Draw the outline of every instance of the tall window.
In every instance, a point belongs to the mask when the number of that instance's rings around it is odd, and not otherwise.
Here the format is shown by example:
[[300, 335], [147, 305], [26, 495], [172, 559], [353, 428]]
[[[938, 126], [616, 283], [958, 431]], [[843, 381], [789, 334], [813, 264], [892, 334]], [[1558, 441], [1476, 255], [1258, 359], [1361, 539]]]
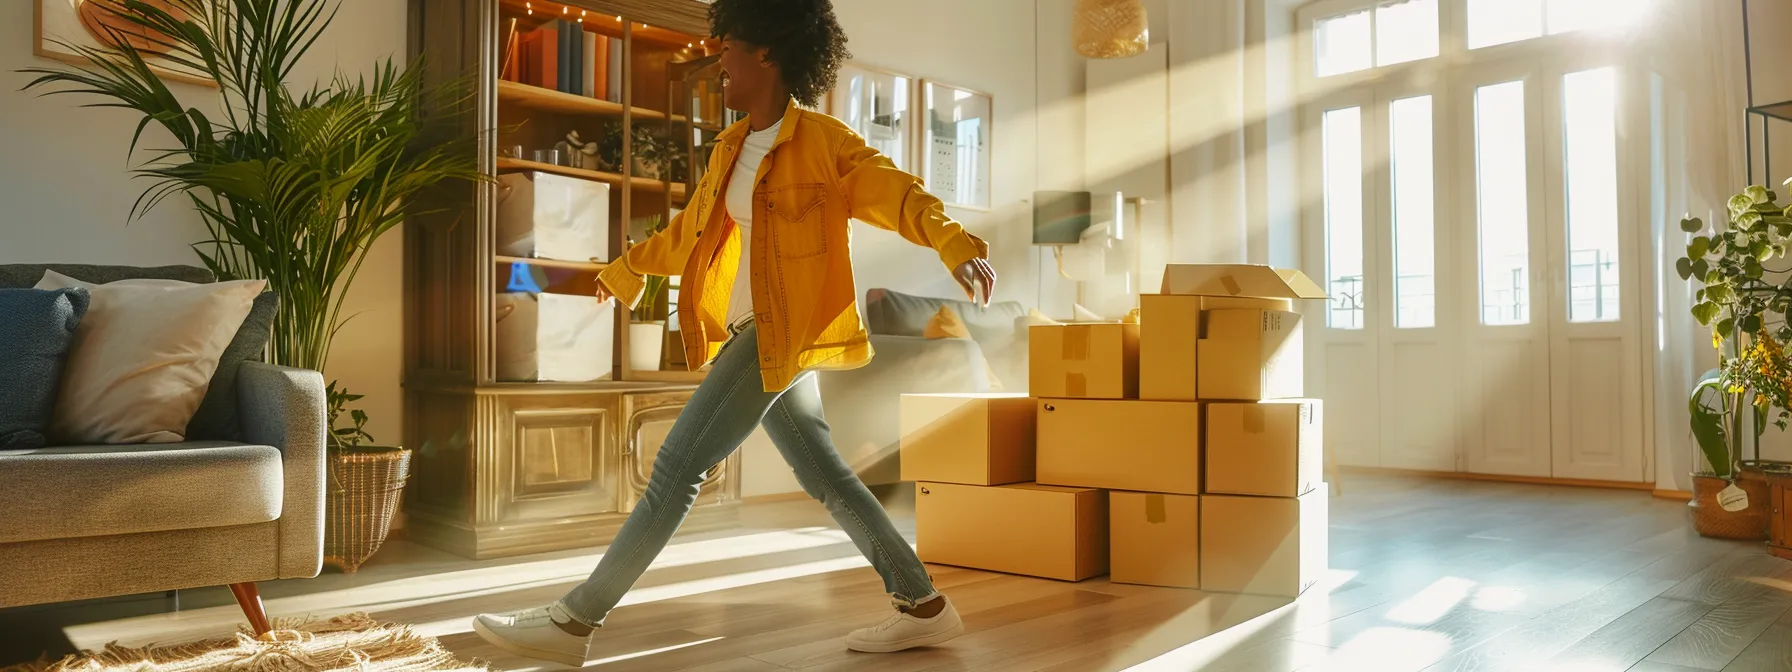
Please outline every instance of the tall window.
[[1617, 144], [1616, 121], [1617, 86], [1615, 69], [1602, 68], [1567, 74], [1563, 82], [1563, 140], [1569, 288], [1569, 320], [1575, 322], [1606, 321], [1619, 319], [1618, 202]]
[[1363, 329], [1365, 298], [1363, 234], [1363, 154], [1361, 108], [1352, 107], [1325, 112], [1323, 120], [1324, 203], [1327, 249], [1327, 273], [1331, 306], [1328, 316], [1328, 326], [1340, 329]]
[[1530, 322], [1529, 245], [1529, 208], [1527, 179], [1524, 81], [1517, 81], [1481, 87], [1475, 91], [1475, 143], [1482, 324], [1511, 325]]
[[1439, 0], [1384, 0], [1374, 6], [1373, 11], [1366, 9], [1321, 19], [1315, 23], [1314, 57], [1316, 75], [1323, 77], [1432, 58], [1439, 54]]
[[1396, 328], [1422, 328], [1435, 326], [1435, 204], [1432, 99], [1429, 95], [1396, 100], [1391, 103], [1389, 118], [1394, 245]]
[[1622, 23], [1638, 13], [1638, 0], [1467, 0], [1467, 47], [1475, 49], [1531, 39], [1547, 35], [1555, 35]]

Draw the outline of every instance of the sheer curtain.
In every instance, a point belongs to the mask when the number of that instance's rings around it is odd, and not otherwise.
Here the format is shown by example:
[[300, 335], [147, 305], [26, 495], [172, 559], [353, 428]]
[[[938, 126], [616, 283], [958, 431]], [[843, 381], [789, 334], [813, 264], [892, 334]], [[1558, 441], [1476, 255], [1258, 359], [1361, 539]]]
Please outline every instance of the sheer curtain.
[[1657, 15], [1647, 23], [1645, 41], [1637, 51], [1651, 71], [1649, 98], [1651, 110], [1651, 240], [1656, 300], [1653, 401], [1655, 468], [1657, 488], [1690, 490], [1690, 471], [1705, 468], [1701, 458], [1695, 458], [1690, 436], [1687, 401], [1693, 382], [1716, 362], [1708, 331], [1690, 316], [1693, 288], [1679, 277], [1674, 267], [1691, 236], [1680, 231], [1679, 220], [1689, 214], [1711, 222], [1727, 218], [1726, 200], [1745, 187], [1745, 115], [1747, 82], [1745, 74], [1742, 29], [1743, 18], [1739, 0], [1656, 0]]

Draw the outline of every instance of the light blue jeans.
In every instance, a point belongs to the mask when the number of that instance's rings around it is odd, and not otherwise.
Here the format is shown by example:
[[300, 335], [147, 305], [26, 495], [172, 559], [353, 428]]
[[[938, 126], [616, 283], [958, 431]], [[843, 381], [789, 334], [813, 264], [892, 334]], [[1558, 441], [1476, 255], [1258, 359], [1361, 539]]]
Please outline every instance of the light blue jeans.
[[882, 578], [886, 590], [900, 604], [912, 606], [936, 595], [926, 569], [881, 506], [835, 449], [824, 416], [814, 372], [804, 373], [782, 392], [764, 392], [761, 380], [755, 327], [749, 326], [726, 345], [676, 421], [655, 460], [645, 495], [629, 516], [590, 577], [560, 600], [569, 614], [588, 625], [598, 626], [648, 567], [692, 510], [707, 471], [733, 453], [761, 423], [806, 492], [822, 503]]

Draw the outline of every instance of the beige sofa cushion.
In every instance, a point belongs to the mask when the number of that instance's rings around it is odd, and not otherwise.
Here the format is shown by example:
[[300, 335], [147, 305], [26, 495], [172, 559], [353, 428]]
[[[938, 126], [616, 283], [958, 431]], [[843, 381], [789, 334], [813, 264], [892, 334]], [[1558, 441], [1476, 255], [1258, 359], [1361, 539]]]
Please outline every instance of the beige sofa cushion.
[[0, 451], [0, 517], [0, 544], [49, 539], [125, 534], [260, 523], [279, 519], [282, 510], [283, 476], [281, 453], [276, 448], [220, 442], [196, 442], [154, 445], [100, 445]]
[[127, 280], [95, 286], [48, 270], [37, 289], [88, 288], [92, 298], [89, 310], [77, 328], [62, 376], [50, 432], [51, 442], [66, 444], [98, 443], [113, 444], [181, 442], [223, 354], [267, 283], [261, 280], [203, 284], [164, 280]]

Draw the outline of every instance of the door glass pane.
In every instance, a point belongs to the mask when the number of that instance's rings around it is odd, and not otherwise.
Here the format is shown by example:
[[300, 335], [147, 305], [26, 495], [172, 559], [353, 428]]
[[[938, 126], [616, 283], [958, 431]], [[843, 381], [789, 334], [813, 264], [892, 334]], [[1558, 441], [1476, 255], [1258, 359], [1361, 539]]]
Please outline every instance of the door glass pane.
[[1475, 97], [1476, 169], [1482, 323], [1489, 325], [1527, 324], [1529, 320], [1528, 210], [1524, 82], [1516, 81], [1478, 88]]
[[1430, 58], [1438, 54], [1439, 40], [1438, 0], [1391, 0], [1378, 6], [1375, 11], [1375, 33], [1380, 37], [1375, 41], [1376, 53], [1376, 64], [1382, 66]]
[[1324, 203], [1326, 230], [1327, 274], [1331, 300], [1327, 326], [1340, 329], [1362, 329], [1364, 324], [1363, 193], [1363, 166], [1361, 112], [1360, 107], [1326, 111], [1323, 122]]
[[1435, 304], [1433, 142], [1432, 100], [1430, 95], [1396, 100], [1391, 104], [1389, 120], [1392, 186], [1396, 320], [1397, 328], [1421, 328], [1434, 326]]
[[1608, 321], [1619, 319], [1618, 214], [1616, 110], [1616, 73], [1612, 67], [1567, 74], [1564, 79], [1564, 144], [1569, 286], [1569, 320], [1573, 322]]
[[1468, 0], [1467, 42], [1468, 48], [1473, 49], [1536, 38], [1543, 34], [1543, 9], [1542, 0]]
[[1636, 0], [1546, 0], [1546, 17], [1547, 33], [1554, 35], [1597, 27], [1601, 25], [1617, 25], [1625, 23], [1629, 17], [1643, 11]]
[[1329, 76], [1371, 68], [1371, 34], [1370, 13], [1366, 10], [1319, 20], [1315, 27], [1315, 38], [1316, 69], [1319, 77]]

